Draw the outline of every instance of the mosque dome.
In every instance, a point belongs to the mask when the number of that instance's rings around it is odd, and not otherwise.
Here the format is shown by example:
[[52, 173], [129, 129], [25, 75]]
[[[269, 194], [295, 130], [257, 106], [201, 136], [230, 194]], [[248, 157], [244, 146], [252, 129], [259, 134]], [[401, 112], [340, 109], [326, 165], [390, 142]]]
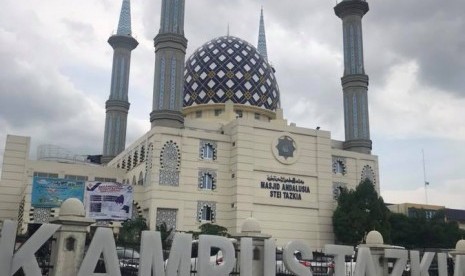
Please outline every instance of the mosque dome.
[[222, 36], [214, 39], [204, 44], [195, 51], [186, 62], [185, 69], [184, 96], [184, 108], [198, 105], [219, 104], [225, 103], [230, 100], [235, 104], [239, 104], [257, 107], [271, 111], [275, 111], [280, 105], [279, 88], [274, 74], [274, 70], [253, 45], [239, 38], [231, 36]]

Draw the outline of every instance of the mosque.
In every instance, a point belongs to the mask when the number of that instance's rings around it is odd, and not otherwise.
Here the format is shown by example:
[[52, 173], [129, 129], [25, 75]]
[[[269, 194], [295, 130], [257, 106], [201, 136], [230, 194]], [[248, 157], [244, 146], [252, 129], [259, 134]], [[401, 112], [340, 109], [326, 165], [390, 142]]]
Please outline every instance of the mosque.
[[[34, 177], [114, 182], [130, 185], [133, 190], [133, 216], [144, 216], [151, 229], [164, 222], [179, 231], [197, 230], [202, 223], [211, 222], [228, 228], [229, 233], [238, 233], [245, 219], [252, 217], [259, 221], [263, 232], [271, 235], [280, 244], [297, 239], [305, 240], [316, 249], [333, 242], [332, 217], [340, 187], [354, 188], [362, 180], [369, 178], [379, 192], [378, 158], [371, 153], [368, 106], [368, 77], [365, 73], [363, 57], [362, 18], [369, 10], [367, 1], [361, 0], [343, 0], [333, 9], [343, 24], [344, 73], [341, 79], [345, 128], [345, 141], [332, 140], [330, 131], [298, 127], [284, 119], [280, 101], [281, 97], [286, 97], [286, 91], [280, 91], [274, 68], [268, 61], [263, 10], [260, 17], [258, 43], [257, 47], [238, 37], [226, 36], [214, 38], [201, 46], [186, 59], [187, 40], [184, 31], [185, 0], [162, 0], [159, 34], [154, 39], [155, 63], [152, 112], [150, 114], [151, 130], [126, 147], [127, 114], [129, 110], [128, 91], [131, 52], [139, 45], [131, 31], [130, 0], [123, 0], [117, 32], [109, 38], [108, 42], [114, 50], [110, 94], [106, 104], [105, 129], [101, 164], [53, 158], [29, 159], [30, 138], [8, 135], [6, 143], [0, 191], [0, 220], [9, 219], [19, 220], [19, 232], [27, 233], [28, 225], [47, 222], [59, 214], [59, 208], [38, 208], [31, 205], [32, 182]], [[121, 222], [102, 220], [95, 224], [117, 227]]]

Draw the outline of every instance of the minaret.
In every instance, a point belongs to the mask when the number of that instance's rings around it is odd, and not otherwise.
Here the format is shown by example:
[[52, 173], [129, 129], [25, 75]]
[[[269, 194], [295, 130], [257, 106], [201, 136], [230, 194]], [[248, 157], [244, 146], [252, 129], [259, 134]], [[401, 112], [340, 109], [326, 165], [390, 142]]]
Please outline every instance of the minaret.
[[343, 26], [344, 64], [344, 75], [341, 79], [343, 90], [345, 133], [344, 149], [357, 152], [371, 154], [372, 142], [370, 138], [368, 103], [367, 93], [368, 89], [368, 77], [365, 73], [364, 66], [363, 50], [362, 27], [362, 17], [368, 12], [369, 8], [368, 3], [364, 0], [344, 0], [338, 4], [334, 8], [336, 15], [342, 19]]
[[106, 102], [106, 115], [104, 139], [102, 163], [106, 164], [125, 149], [127, 120], [128, 111], [130, 105], [128, 101], [128, 88], [130, 67], [131, 51], [137, 47], [138, 43], [131, 35], [131, 27], [130, 0], [123, 0], [118, 26], [117, 33], [109, 38], [108, 42], [114, 50], [113, 57], [113, 62], [110, 94], [109, 98]]
[[153, 106], [150, 118], [152, 128], [156, 126], [164, 126], [178, 128], [184, 127], [184, 118], [182, 114], [183, 100], [184, 70], [185, 57], [187, 45], [187, 40], [184, 36], [184, 16], [185, 0], [163, 0], [160, 28], [158, 35], [154, 38], [155, 54], [155, 68], [153, 98]]
[[265, 60], [268, 61], [267, 49], [266, 40], [265, 29], [263, 11], [263, 6], [261, 9], [260, 21], [259, 28], [259, 34], [257, 48], [258, 52], [262, 55]]

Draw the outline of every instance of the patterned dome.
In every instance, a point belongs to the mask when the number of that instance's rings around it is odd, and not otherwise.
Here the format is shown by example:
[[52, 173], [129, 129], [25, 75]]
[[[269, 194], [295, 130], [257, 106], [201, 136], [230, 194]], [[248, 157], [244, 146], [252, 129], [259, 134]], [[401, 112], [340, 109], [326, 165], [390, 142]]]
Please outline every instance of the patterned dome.
[[196, 50], [186, 62], [185, 71], [184, 96], [184, 107], [192, 106], [201, 104], [224, 103], [229, 100], [237, 104], [243, 104], [262, 108], [274, 111], [280, 106], [279, 94], [279, 90], [274, 73], [272, 68], [259, 53], [255, 47], [242, 39], [230, 36], [224, 36], [211, 40]]

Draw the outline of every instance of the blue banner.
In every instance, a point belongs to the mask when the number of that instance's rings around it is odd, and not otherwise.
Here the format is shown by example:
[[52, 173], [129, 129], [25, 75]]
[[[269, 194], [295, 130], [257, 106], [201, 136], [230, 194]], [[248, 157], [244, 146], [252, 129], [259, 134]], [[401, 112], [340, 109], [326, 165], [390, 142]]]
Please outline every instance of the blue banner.
[[80, 181], [64, 179], [52, 178], [34, 177], [33, 180], [31, 206], [39, 208], [49, 208], [60, 207], [63, 201], [69, 198], [76, 198], [83, 201], [85, 181]]

